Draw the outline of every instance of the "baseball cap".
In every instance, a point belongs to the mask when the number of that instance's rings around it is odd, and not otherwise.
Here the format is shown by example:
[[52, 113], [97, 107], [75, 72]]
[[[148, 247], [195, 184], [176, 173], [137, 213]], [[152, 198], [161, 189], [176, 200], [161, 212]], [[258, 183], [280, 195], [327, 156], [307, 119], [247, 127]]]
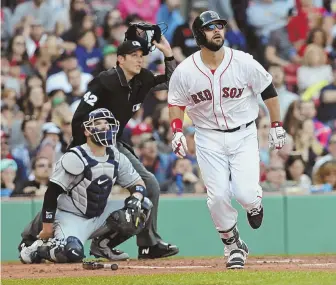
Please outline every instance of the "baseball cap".
[[104, 47], [103, 50], [103, 55], [105, 56], [110, 54], [114, 54], [117, 53], [117, 47], [113, 45], [108, 45]]
[[3, 171], [7, 169], [11, 169], [15, 171], [17, 171], [18, 167], [16, 161], [12, 159], [7, 159], [7, 158], [5, 159], [1, 159], [0, 164], [0, 171]]
[[117, 50], [117, 54], [118, 56], [121, 55], [130, 54], [134, 52], [134, 51], [141, 50], [144, 52], [144, 50], [140, 43], [141, 42], [128, 40], [126, 41], [125, 41], [119, 46]]
[[56, 124], [52, 122], [47, 122], [49, 123], [45, 123], [42, 127], [42, 130], [44, 134], [60, 134], [61, 132], [61, 131], [57, 126]]
[[132, 132], [132, 136], [135, 135], [141, 135], [145, 133], [150, 133], [151, 135], [152, 131], [152, 127], [145, 123], [141, 123], [139, 124], [134, 128], [133, 128]]

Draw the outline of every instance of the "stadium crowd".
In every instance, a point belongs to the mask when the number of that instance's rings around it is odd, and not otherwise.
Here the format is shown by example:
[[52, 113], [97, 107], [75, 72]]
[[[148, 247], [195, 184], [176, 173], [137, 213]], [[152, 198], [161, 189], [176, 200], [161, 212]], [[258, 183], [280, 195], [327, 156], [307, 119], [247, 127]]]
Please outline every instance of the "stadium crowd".
[[[175, 58], [179, 63], [198, 49], [191, 30], [192, 20], [204, 10], [212, 9], [228, 20], [225, 45], [251, 53], [270, 73], [279, 96], [284, 127], [288, 134], [286, 147], [279, 151], [270, 151], [268, 145], [269, 119], [265, 106], [260, 97], [260, 113], [256, 122], [259, 133], [261, 186], [265, 192], [281, 192], [316, 193], [336, 191], [336, 1], [308, 0], [234, 0], [187, 1], [186, 16], [181, 11], [182, 0], [91, 0], [23, 0], [9, 1], [3, 0], [1, 6], [1, 197], [43, 197], [53, 166], [66, 150], [71, 138], [71, 122], [73, 114], [91, 79], [100, 72], [115, 66], [117, 46], [124, 40], [124, 34], [131, 22], [144, 21], [152, 23], [166, 23], [168, 27], [165, 35], [173, 48]], [[161, 192], [180, 195], [186, 193], [205, 193], [195, 155], [194, 127], [186, 114], [184, 126], [189, 152], [185, 159], [177, 159], [170, 146], [172, 135], [168, 117], [167, 90], [153, 89], [142, 107], [129, 122], [123, 136], [124, 140], [134, 147], [138, 156], [146, 168], [155, 175], [161, 186]], [[158, 74], [164, 72], [163, 57], [155, 49], [145, 60], [146, 67]], [[124, 191], [117, 188], [113, 192]]]

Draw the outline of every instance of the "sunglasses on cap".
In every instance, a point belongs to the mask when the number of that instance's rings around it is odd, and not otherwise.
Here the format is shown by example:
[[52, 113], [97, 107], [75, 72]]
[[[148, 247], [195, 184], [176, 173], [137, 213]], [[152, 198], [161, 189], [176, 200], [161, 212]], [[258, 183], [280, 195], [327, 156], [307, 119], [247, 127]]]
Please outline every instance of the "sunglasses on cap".
[[220, 23], [214, 23], [204, 26], [204, 30], [207, 31], [212, 31], [216, 29], [217, 28], [218, 30], [222, 30], [224, 29], [224, 25]]

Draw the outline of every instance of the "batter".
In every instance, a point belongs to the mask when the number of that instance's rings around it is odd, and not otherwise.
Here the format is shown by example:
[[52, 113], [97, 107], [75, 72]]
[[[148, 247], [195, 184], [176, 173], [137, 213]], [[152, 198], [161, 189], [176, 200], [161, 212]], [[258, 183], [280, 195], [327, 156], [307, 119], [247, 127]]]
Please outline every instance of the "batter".
[[[269, 145], [271, 149], [281, 149], [285, 143], [286, 136], [280, 120], [280, 109], [276, 91], [272, 83], [272, 76], [249, 54], [223, 46], [224, 40], [224, 31], [227, 21], [220, 18], [215, 11], [206, 11], [196, 18], [192, 26], [194, 36], [201, 50], [193, 54], [182, 62], [175, 70], [170, 80], [168, 98], [171, 125], [174, 135], [172, 141], [173, 150], [180, 157], [185, 157], [187, 150], [186, 138], [183, 134], [183, 119], [185, 110], [196, 128], [195, 138], [197, 158], [206, 187], [208, 196], [207, 203], [214, 223], [225, 246], [225, 252], [228, 256], [227, 268], [231, 269], [244, 267], [249, 248], [240, 237], [237, 226], [237, 211], [231, 206], [231, 195], [247, 210], [247, 218], [252, 228], [256, 229], [260, 227], [263, 219], [262, 192], [259, 183], [259, 155], [256, 122], [259, 110], [257, 95], [261, 95], [270, 113], [271, 125], [269, 136]], [[230, 181], [233, 187], [230, 191]]]

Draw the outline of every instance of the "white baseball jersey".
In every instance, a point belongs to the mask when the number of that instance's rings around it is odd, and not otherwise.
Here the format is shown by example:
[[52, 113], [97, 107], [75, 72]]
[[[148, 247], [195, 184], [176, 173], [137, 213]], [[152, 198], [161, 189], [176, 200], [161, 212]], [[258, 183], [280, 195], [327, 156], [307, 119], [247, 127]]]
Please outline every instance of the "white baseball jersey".
[[254, 120], [257, 118], [259, 109], [257, 95], [261, 93], [272, 81], [272, 77], [250, 54], [226, 47], [224, 47], [225, 53], [223, 61], [213, 74], [209, 68], [202, 62], [200, 50], [187, 58], [175, 69], [170, 80], [168, 96], [168, 103], [172, 105], [186, 106], [186, 112], [196, 127], [211, 129], [221, 129], [223, 130], [235, 128]]

